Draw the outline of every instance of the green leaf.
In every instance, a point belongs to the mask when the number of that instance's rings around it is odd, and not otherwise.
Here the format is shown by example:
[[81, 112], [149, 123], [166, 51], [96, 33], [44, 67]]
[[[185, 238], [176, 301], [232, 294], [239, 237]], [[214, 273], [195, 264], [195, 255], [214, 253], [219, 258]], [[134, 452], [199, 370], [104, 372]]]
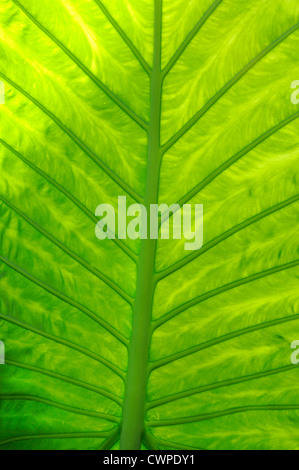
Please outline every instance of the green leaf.
[[[297, 0], [42, 0], [2, 0], [0, 10], [0, 79], [5, 85], [5, 104], [0, 105], [0, 209], [1, 213], [0, 266], [0, 338], [5, 344], [5, 365], [0, 365], [0, 449], [298, 449], [299, 398], [297, 366], [291, 363], [291, 343], [299, 339], [298, 238], [298, 106], [291, 103], [292, 83], [299, 78], [299, 5]], [[184, 251], [184, 240], [99, 240], [95, 237], [96, 207], [103, 202], [117, 207], [118, 196], [127, 196], [128, 204], [187, 203], [204, 205], [204, 245], [199, 251]]]

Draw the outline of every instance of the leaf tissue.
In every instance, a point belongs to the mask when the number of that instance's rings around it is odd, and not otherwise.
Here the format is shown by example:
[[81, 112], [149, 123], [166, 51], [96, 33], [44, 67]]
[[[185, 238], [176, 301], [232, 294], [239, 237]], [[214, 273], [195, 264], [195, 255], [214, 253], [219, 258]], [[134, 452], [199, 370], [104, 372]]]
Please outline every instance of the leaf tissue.
[[[299, 369], [291, 345], [299, 341], [298, 186], [299, 103], [294, 85], [299, 79], [299, 0], [0, 0], [0, 78], [3, 97], [0, 107], [0, 338], [6, 364], [0, 364], [0, 450], [207, 449], [299, 450]], [[204, 243], [200, 250], [185, 251], [183, 239], [126, 239], [120, 235], [100, 241], [95, 235], [97, 205], [109, 203], [117, 210], [119, 197], [125, 197], [129, 205], [142, 204], [148, 209], [151, 204], [202, 204], [204, 209]]]

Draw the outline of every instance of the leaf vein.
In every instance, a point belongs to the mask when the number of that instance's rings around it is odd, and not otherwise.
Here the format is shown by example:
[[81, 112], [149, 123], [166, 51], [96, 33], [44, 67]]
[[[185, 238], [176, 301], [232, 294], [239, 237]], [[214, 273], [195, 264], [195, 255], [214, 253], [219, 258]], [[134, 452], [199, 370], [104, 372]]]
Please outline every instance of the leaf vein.
[[164, 79], [179, 59], [188, 46], [197, 34], [201, 28], [206, 22], [217, 8], [222, 2], [224, 0], [216, 0], [210, 7], [203, 16], [197, 23], [192, 30], [185, 39], [169, 62], [168, 63], [162, 72], [163, 79]]
[[267, 322], [250, 327], [242, 329], [236, 331], [222, 336], [179, 352], [153, 362], [150, 369], [151, 371], [164, 366], [177, 360], [188, 357], [188, 356], [200, 351], [207, 349], [219, 344], [260, 330], [269, 328], [277, 325], [286, 323], [297, 320], [299, 319], [299, 313], [294, 315]]
[[2, 256], [0, 254], [0, 260], [4, 263], [9, 267], [40, 287], [41, 288], [53, 295], [59, 299], [77, 309], [93, 320], [125, 346], [127, 347], [128, 341], [126, 337], [116, 330], [110, 325], [93, 312], [84, 306], [61, 293], [55, 289], [49, 286], [45, 283], [39, 280], [25, 271], [21, 268]]
[[97, 412], [93, 412], [70, 406], [40, 397], [36, 396], [26, 395], [0, 395], [0, 400], [7, 401], [31, 401], [40, 403], [48, 405], [55, 408], [61, 409], [65, 411], [80, 415], [98, 418], [117, 423], [119, 422], [118, 417], [104, 413]]
[[99, 362], [105, 366], [110, 370], [117, 375], [123, 380], [125, 379], [125, 375], [123, 371], [106, 359], [90, 351], [83, 347], [71, 342], [35, 328], [27, 324], [25, 324], [9, 316], [0, 313], [0, 318], [21, 328], [32, 332], [38, 335], [46, 338], [57, 343], [59, 343], [71, 349], [73, 349]]
[[261, 372], [246, 376], [234, 379], [230, 379], [220, 382], [204, 386], [197, 387], [193, 389], [184, 391], [171, 395], [148, 402], [147, 406], [147, 410], [149, 410], [181, 399], [190, 397], [196, 394], [205, 393], [203, 392], [211, 391], [229, 386], [238, 385], [247, 382], [255, 380], [262, 379], [274, 375], [282, 373], [292, 371], [290, 370], [298, 369], [298, 365], [290, 365], [271, 370], [265, 372]]
[[224, 411], [194, 416], [192, 417], [179, 418], [160, 421], [152, 421], [147, 424], [151, 427], [167, 426], [187, 424], [190, 423], [204, 421], [240, 413], [256, 411], [280, 411], [295, 410], [299, 410], [299, 405], [266, 405], [262, 406], [253, 406], [234, 408]]
[[100, 0], [95, 0], [99, 7], [102, 11], [106, 17], [127, 45], [135, 57], [148, 75], [150, 76], [151, 72], [151, 68], [150, 67], [144, 58], [128, 37], [117, 21], [116, 21], [105, 7]]
[[283, 40], [287, 38], [294, 32], [299, 28], [299, 23], [291, 28], [276, 40], [259, 54], [234, 77], [212, 98], [208, 101], [204, 107], [200, 110], [183, 126], [181, 130], [176, 133], [172, 138], [161, 147], [161, 150], [162, 156], [189, 131], [213, 106], [216, 103], [242, 78], [260, 61], [270, 52], [277, 46], [283, 42]]
[[190, 263], [222, 242], [228, 239], [240, 231], [270, 215], [293, 204], [299, 200], [299, 195], [295, 195], [295, 196], [284, 201], [248, 219], [225, 232], [209, 242], [200, 250], [195, 252], [161, 272], [157, 274], [157, 282], [158, 282], [186, 266]]
[[[22, 155], [16, 150], [7, 143], [0, 138], [0, 143], [4, 146], [18, 158], [24, 162], [24, 164], [31, 168], [35, 172], [37, 173], [60, 192], [66, 196], [73, 204], [87, 216], [90, 220], [96, 224], [98, 223], [98, 220], [90, 210], [85, 206], [74, 196], [70, 192], [64, 188], [52, 178], [48, 175], [42, 170], [36, 166]], [[135, 253], [120, 240], [117, 238], [111, 240], [128, 256], [136, 263], [137, 258]]]
[[33, 435], [19, 436], [5, 440], [0, 441], [0, 446], [7, 445], [16, 442], [25, 440], [48, 439], [77, 439], [84, 438], [84, 439], [91, 438], [89, 439], [96, 438], [104, 438], [108, 436], [108, 432], [96, 433], [90, 433], [84, 432], [86, 433], [69, 433], [47, 434], [41, 434]]
[[6, 359], [5, 361], [6, 365], [14, 366], [15, 367], [28, 370], [39, 373], [64, 382], [80, 387], [106, 397], [120, 406], [122, 405], [122, 401], [119, 397], [114, 394], [96, 386], [87, 383], [80, 380], [74, 379], [61, 374], [34, 366]]
[[99, 166], [107, 176], [119, 186], [129, 195], [138, 202], [142, 202], [142, 197], [137, 193], [129, 186], [112, 170], [90, 149], [68, 128], [50, 111], [41, 103], [24, 90], [17, 84], [12, 80], [5, 75], [0, 71], [0, 76], [8, 83], [14, 88], [22, 94], [30, 101], [49, 117], [64, 133], [68, 135], [87, 156]]
[[134, 121], [142, 128], [147, 131], [148, 127], [148, 123], [146, 122], [133, 111], [105, 85], [62, 43], [49, 31], [22, 5], [16, 0], [13, 0], [14, 3], [36, 26], [66, 54], [99, 88], [124, 112]]
[[211, 298], [221, 294], [231, 289], [233, 289], [262, 278], [291, 268], [296, 266], [299, 264], [299, 260], [296, 260], [289, 263], [284, 264], [261, 272], [238, 280], [220, 287], [212, 291], [203, 294], [175, 308], [154, 322], [154, 327], [155, 329], [159, 326], [163, 325], [171, 319], [183, 312], [189, 308]]
[[1, 201], [22, 218], [36, 230], [56, 246], [82, 266], [91, 273], [103, 282], [116, 293], [125, 301], [131, 305], [132, 305], [132, 299], [128, 296], [126, 292], [105, 275], [97, 269], [90, 265], [82, 258], [75, 253], [53, 236], [32, 220], [24, 213], [11, 203], [7, 200], [4, 197], [0, 196], [0, 201]]

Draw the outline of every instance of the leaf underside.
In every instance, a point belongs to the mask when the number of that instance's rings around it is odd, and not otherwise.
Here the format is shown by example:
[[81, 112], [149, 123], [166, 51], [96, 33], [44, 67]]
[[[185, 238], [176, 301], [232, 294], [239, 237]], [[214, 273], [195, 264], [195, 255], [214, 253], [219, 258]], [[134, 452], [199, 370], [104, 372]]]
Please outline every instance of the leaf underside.
[[[6, 364], [0, 366], [0, 449], [299, 449], [298, 430], [299, 408], [298, 367], [292, 365], [290, 344], [299, 337], [298, 240], [298, 166], [299, 105], [291, 104], [291, 83], [299, 77], [299, 4], [297, 0], [42, 0], [2, 0], [0, 6], [0, 79], [5, 84], [5, 104], [0, 106], [0, 209], [1, 213], [0, 268], [0, 338], [6, 346]], [[117, 207], [118, 195], [127, 196], [128, 203], [204, 204], [204, 247], [198, 251], [185, 251], [183, 240], [97, 240], [95, 236], [95, 208], [103, 202]]]

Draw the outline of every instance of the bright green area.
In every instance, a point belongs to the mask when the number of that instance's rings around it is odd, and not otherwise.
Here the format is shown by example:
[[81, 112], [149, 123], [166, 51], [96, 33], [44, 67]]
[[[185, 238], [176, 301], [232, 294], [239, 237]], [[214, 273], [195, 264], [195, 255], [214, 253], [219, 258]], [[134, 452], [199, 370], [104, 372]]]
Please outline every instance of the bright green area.
[[[299, 338], [299, 256], [298, 237], [299, 207], [298, 184], [299, 105], [291, 104], [291, 83], [299, 78], [299, 5], [297, 0], [42, 0], [2, 0], [0, 8], [0, 79], [5, 85], [5, 105], [0, 105], [0, 338], [6, 346], [6, 365], [0, 365], [0, 449], [299, 449], [299, 367], [291, 364], [291, 343]], [[183, 241], [98, 240], [95, 236], [95, 209], [101, 202], [117, 206], [117, 196], [126, 195], [130, 203], [204, 203], [204, 246], [199, 252], [184, 251]]]

